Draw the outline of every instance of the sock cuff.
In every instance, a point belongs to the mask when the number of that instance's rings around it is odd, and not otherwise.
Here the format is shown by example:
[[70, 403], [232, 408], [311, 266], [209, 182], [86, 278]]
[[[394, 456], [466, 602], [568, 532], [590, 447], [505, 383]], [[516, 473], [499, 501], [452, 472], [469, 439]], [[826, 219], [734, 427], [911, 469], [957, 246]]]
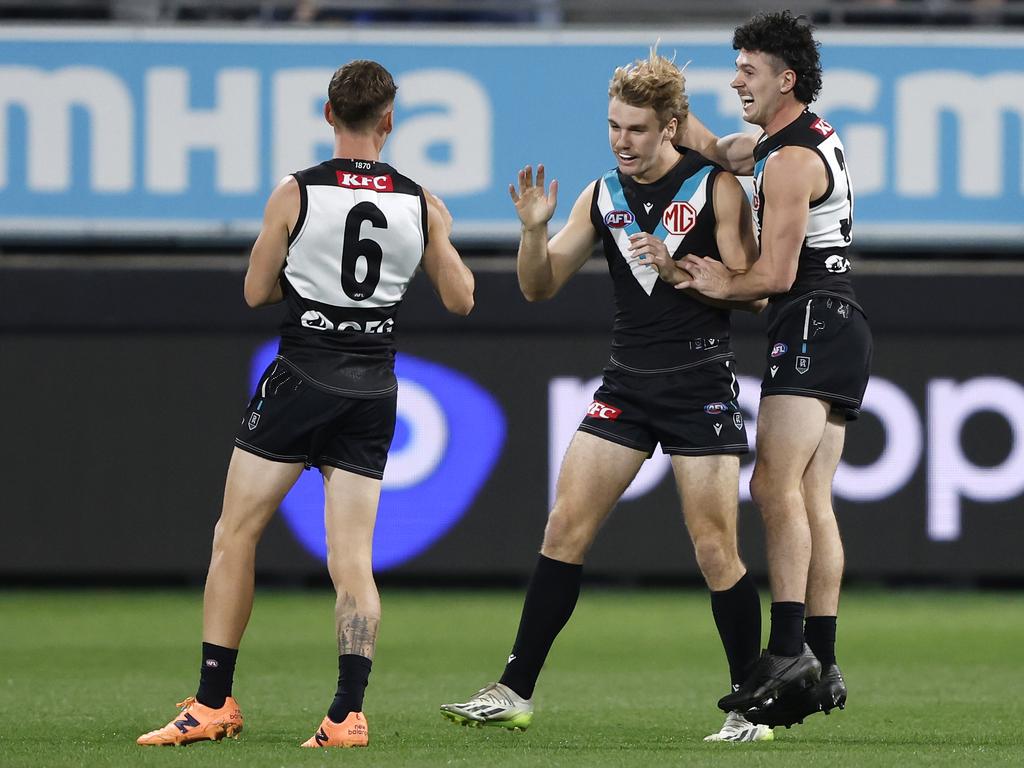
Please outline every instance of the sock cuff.
[[537, 569], [553, 572], [559, 572], [569, 574], [581, 573], [583, 566], [579, 564], [568, 563], [547, 557], [543, 554], [539, 554], [538, 559]]

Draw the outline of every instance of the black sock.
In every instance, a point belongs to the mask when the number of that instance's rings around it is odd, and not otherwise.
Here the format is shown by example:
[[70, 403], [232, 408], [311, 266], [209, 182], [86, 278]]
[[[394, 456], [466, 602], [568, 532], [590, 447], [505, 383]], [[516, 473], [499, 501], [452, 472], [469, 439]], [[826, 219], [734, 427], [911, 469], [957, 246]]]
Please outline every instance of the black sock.
[[761, 637], [761, 617], [759, 595], [752, 579], [746, 573], [728, 590], [710, 592], [712, 612], [728, 661], [732, 685], [738, 685], [742, 683], [759, 656]]
[[804, 634], [805, 640], [822, 665], [823, 669], [836, 663], [835, 648], [837, 616], [811, 616], [806, 618], [804, 628]]
[[342, 723], [351, 712], [362, 712], [364, 694], [367, 686], [372, 664], [372, 660], [363, 656], [352, 654], [339, 655], [339, 676], [336, 696], [327, 713], [329, 719], [335, 723]]
[[528, 699], [532, 697], [538, 676], [553, 642], [572, 614], [580, 592], [582, 565], [569, 564], [540, 555], [526, 594], [518, 632], [509, 660], [500, 680], [519, 695]]
[[772, 602], [771, 607], [771, 627], [768, 648], [769, 652], [775, 655], [788, 656], [795, 656], [800, 654], [803, 646], [803, 624], [805, 605], [801, 602]]
[[206, 706], [216, 709], [223, 707], [226, 698], [232, 695], [233, 677], [238, 650], [203, 642], [202, 647], [202, 662], [200, 674], [200, 682], [196, 697], [197, 701]]

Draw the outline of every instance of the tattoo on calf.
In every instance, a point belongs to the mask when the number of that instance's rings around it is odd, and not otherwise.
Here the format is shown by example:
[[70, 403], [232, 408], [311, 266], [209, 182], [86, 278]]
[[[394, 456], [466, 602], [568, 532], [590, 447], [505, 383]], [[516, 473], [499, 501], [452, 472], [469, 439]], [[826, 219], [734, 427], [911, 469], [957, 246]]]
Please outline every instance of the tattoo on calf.
[[339, 655], [357, 655], [372, 659], [379, 625], [379, 617], [358, 612], [355, 598], [350, 593], [344, 593], [338, 598], [336, 622]]

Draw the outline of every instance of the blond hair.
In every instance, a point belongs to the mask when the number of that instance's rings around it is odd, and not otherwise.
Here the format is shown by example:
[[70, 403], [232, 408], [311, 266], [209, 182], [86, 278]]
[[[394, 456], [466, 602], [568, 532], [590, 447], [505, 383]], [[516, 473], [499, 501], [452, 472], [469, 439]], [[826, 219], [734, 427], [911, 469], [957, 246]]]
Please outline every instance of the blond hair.
[[656, 43], [651, 47], [649, 57], [645, 60], [636, 60], [632, 64], [616, 68], [609, 85], [608, 98], [616, 98], [631, 106], [653, 108], [663, 129], [674, 116], [681, 124], [688, 115], [688, 98], [685, 92], [685, 78], [681, 69], [671, 60], [659, 54]]

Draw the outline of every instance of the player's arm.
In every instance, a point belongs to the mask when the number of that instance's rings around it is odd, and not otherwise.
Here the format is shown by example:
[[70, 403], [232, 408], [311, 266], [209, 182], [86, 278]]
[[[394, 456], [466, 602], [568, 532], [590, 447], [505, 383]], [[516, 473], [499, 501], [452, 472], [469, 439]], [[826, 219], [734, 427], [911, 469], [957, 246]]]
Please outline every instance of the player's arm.
[[531, 302], [552, 298], [589, 258], [598, 236], [590, 219], [590, 207], [596, 181], [587, 186], [575, 202], [565, 227], [548, 241], [547, 225], [553, 215], [557, 201], [557, 181], [553, 180], [547, 194], [544, 189], [544, 167], [539, 165], [537, 171], [537, 184], [533, 183], [532, 168], [528, 166], [518, 173], [518, 189], [511, 184], [509, 190], [522, 225], [517, 261], [517, 273], [521, 290], [525, 298]]
[[423, 189], [427, 207], [428, 241], [422, 259], [423, 268], [446, 309], [452, 313], [465, 316], [473, 309], [475, 282], [473, 274], [463, 262], [458, 252], [450, 240], [452, 218], [442, 200]]
[[[747, 272], [758, 259], [758, 243], [754, 232], [752, 215], [746, 194], [734, 175], [720, 172], [715, 179], [713, 197], [716, 220], [715, 239], [722, 262], [734, 275]], [[738, 309], [759, 313], [767, 306], [767, 298], [750, 301], [728, 301], [729, 308]]]
[[252, 249], [244, 283], [244, 297], [247, 304], [254, 308], [281, 302], [283, 298], [280, 276], [287, 255], [289, 232], [296, 225], [300, 208], [300, 192], [297, 180], [292, 176], [288, 176], [275, 187], [266, 204], [261, 230]]
[[681, 128], [676, 134], [675, 143], [692, 149], [735, 174], [746, 176], [752, 175], [754, 166], [753, 151], [758, 138], [755, 134], [741, 132], [719, 137], [712, 133], [692, 112], [687, 117]]
[[799, 255], [806, 232], [810, 202], [815, 196], [815, 187], [823, 172], [820, 159], [811, 151], [801, 147], [786, 147], [771, 156], [767, 162], [762, 182], [763, 197], [766, 201], [761, 234], [760, 256], [744, 274], [733, 274], [720, 263], [711, 259], [686, 256], [683, 260], [683, 267], [694, 277], [690, 280], [676, 285], [677, 289], [695, 288], [705, 295], [721, 299], [752, 300], [786, 292], [792, 285], [796, 277]]

